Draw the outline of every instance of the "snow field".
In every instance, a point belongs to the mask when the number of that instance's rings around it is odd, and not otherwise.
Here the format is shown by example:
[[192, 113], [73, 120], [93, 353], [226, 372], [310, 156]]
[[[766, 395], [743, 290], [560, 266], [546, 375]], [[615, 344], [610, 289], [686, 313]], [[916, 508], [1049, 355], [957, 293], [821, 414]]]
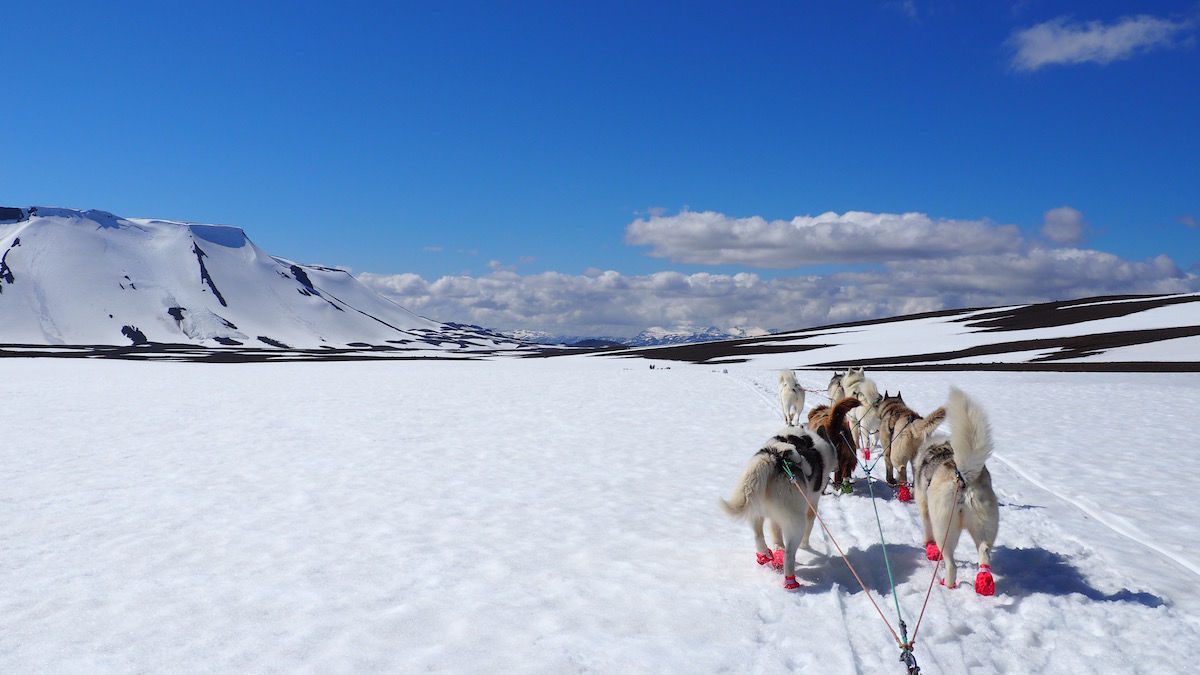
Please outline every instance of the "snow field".
[[[0, 359], [0, 458], [8, 477], [0, 512], [0, 672], [180, 671], [327, 672], [446, 670], [462, 672], [902, 672], [892, 640], [840, 559], [801, 552], [800, 592], [785, 593], [779, 576], [754, 564], [750, 530], [718, 509], [748, 459], [780, 425], [773, 369], [750, 365], [722, 368], [576, 357], [546, 360], [215, 365]], [[1177, 646], [1200, 643], [1194, 521], [1186, 519], [1191, 484], [1177, 480], [1185, 411], [1197, 409], [1200, 376], [940, 373], [869, 373], [923, 413], [941, 402], [953, 381], [988, 408], [998, 451], [990, 467], [1002, 505], [995, 568], [998, 596], [935, 587], [916, 651], [924, 672], [1185, 672], [1195, 660]], [[820, 511], [894, 623], [873, 509], [861, 481], [853, 495], [823, 497]], [[915, 506], [899, 504], [886, 493], [877, 498], [902, 608], [911, 630], [929, 579]], [[974, 578], [974, 548], [965, 534], [958, 552], [964, 582]], [[1131, 420], [1155, 419], [1152, 441], [1133, 445]], [[799, 372], [803, 385], [824, 389], [829, 371]], [[1163, 416], [1162, 398], [1177, 402], [1179, 416]], [[819, 532], [813, 546], [832, 550]], [[1067, 407], [1064, 396], [1090, 402]]]

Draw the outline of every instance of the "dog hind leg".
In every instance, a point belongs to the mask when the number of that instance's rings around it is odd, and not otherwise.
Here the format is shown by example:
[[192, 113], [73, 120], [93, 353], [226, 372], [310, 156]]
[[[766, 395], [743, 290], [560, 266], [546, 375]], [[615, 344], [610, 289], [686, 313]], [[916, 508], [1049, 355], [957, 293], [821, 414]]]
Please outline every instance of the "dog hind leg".
[[[793, 527], [785, 538], [784, 563], [784, 581], [783, 586], [785, 590], [796, 590], [800, 587], [799, 583], [795, 580], [795, 555], [800, 541], [807, 539], [807, 532], [796, 532]], [[806, 529], [802, 520], [799, 527]]]
[[813, 526], [816, 514], [815, 510], [807, 507], [805, 515], [805, 525], [803, 534], [798, 547], [808, 550], [813, 550], [810, 543], [810, 537], [813, 530]]
[[964, 516], [964, 523], [977, 548], [979, 564], [975, 585], [976, 593], [988, 596], [995, 594], [995, 583], [991, 572], [990, 557], [998, 530], [998, 505], [993, 501], [981, 504], [972, 499], [968, 499], [966, 512]]
[[[954, 553], [963, 529], [963, 519], [961, 511], [954, 502], [954, 497], [952, 492], [948, 494], [939, 494], [935, 496], [934, 501], [930, 506], [932, 522], [935, 528], [934, 533], [936, 543], [945, 562], [946, 570], [944, 581], [944, 585], [949, 588], [955, 588], [957, 584], [957, 571], [954, 557]], [[946, 492], [943, 485], [940, 493]]]

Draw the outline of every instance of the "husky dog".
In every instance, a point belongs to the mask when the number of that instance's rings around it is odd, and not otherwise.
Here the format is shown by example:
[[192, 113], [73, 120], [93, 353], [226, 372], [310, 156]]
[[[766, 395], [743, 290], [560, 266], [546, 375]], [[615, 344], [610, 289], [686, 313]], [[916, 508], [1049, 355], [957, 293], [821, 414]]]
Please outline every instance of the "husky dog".
[[899, 390], [893, 398], [886, 391], [878, 407], [880, 442], [883, 447], [886, 470], [886, 482], [894, 487], [898, 483], [893, 471], [899, 471], [899, 484], [908, 484], [908, 465], [915, 457], [917, 450], [928, 436], [945, 419], [946, 411], [944, 407], [940, 407], [924, 418], [907, 406]]
[[[757, 562], [761, 565], [777, 561], [782, 553], [785, 590], [800, 588], [795, 579], [795, 554], [798, 548], [810, 548], [809, 541], [816, 509], [829, 475], [836, 465], [836, 451], [820, 429], [815, 432], [799, 427], [787, 427], [772, 438], [752, 457], [728, 501], [720, 500], [724, 509], [731, 517], [745, 518], [750, 522], [755, 538]], [[764, 540], [763, 527], [765, 519], [771, 520], [774, 543], [783, 550], [772, 553]]]
[[963, 529], [967, 529], [977, 548], [980, 563], [974, 590], [981, 595], [994, 595], [995, 586], [990, 567], [990, 556], [998, 529], [998, 502], [985, 464], [993, 449], [990, 426], [983, 409], [963, 392], [952, 386], [946, 408], [951, 431], [950, 435], [936, 434], [920, 445], [914, 464], [915, 492], [923, 523], [927, 557], [933, 561], [945, 557], [946, 572], [943, 584], [950, 588], [956, 587], [957, 572], [953, 555]]
[[859, 400], [851, 397], [842, 397], [833, 407], [822, 405], [812, 409], [808, 415], [808, 428], [813, 431], [823, 430], [825, 436], [833, 445], [837, 454], [837, 466], [833, 480], [835, 485], [839, 485], [852, 474], [857, 462], [851, 429], [847, 419], [847, 413], [862, 404]]
[[865, 379], [865, 371], [863, 367], [851, 368], [842, 376], [840, 383], [843, 389], [843, 396], [853, 396], [855, 388]]
[[854, 437], [860, 447], [868, 447], [870, 434], [878, 432], [880, 424], [877, 407], [882, 398], [874, 381], [861, 375], [863, 371], [861, 367], [857, 372], [860, 377], [851, 385], [846, 387], [846, 395], [858, 399], [862, 405], [852, 410], [850, 416]]
[[779, 396], [784, 418], [786, 425], [791, 426], [799, 425], [805, 400], [805, 391], [797, 382], [791, 370], [782, 370], [779, 375]]
[[829, 383], [827, 391], [829, 400], [832, 402], [837, 402], [846, 396], [842, 382], [844, 375], [835, 371]]

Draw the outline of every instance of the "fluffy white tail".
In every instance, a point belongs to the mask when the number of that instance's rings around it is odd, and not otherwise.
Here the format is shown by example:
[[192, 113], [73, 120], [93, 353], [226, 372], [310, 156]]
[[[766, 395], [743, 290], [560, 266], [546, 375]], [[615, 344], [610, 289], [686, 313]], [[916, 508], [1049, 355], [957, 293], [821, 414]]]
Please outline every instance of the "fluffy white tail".
[[775, 468], [775, 459], [767, 454], [756, 454], [745, 469], [729, 500], [720, 499], [722, 507], [730, 517], [745, 517], [748, 509], [765, 489]]
[[955, 463], [965, 479], [970, 483], [980, 474], [993, 450], [990, 425], [986, 415], [981, 406], [956, 387], [951, 387], [947, 407], [947, 416], [951, 429], [951, 439]]

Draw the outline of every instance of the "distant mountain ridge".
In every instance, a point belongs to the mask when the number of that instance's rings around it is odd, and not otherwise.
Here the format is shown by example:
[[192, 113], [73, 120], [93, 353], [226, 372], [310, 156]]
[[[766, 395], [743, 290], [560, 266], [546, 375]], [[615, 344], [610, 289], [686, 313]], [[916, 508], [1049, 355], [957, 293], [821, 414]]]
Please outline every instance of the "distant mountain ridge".
[[597, 335], [557, 335], [546, 332], [523, 330], [504, 332], [507, 336], [529, 343], [548, 345], [563, 345], [575, 347], [644, 347], [716, 341], [759, 336], [770, 334], [767, 330], [734, 328], [727, 331], [714, 327], [700, 329], [682, 328], [670, 329], [659, 327], [651, 327], [632, 337], [620, 337]]
[[0, 345], [123, 345], [154, 344], [267, 349], [363, 349], [431, 352], [522, 349], [521, 342], [477, 327], [436, 322], [417, 315], [370, 290], [344, 270], [318, 265], [307, 265], [267, 254], [236, 227], [155, 219], [125, 218], [103, 211], [44, 207], [0, 208]]

